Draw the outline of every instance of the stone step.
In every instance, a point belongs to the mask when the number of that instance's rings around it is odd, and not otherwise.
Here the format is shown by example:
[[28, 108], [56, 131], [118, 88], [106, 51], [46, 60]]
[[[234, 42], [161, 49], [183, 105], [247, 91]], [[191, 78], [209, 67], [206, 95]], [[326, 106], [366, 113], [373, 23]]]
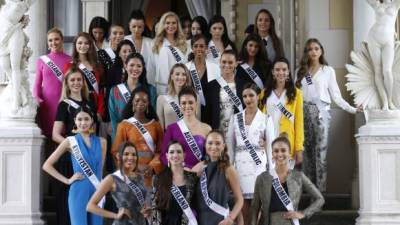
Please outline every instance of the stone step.
[[[323, 194], [325, 201], [325, 203], [323, 207], [323, 210], [352, 210], [351, 203], [351, 194], [341, 194], [329, 193], [325, 193]], [[309, 205], [310, 199], [310, 195], [308, 194], [303, 194], [303, 195], [300, 202], [299, 209], [303, 209]]]
[[54, 212], [43, 212], [42, 214], [42, 218], [41, 218], [44, 222], [45, 225], [57, 225], [56, 222], [56, 213]]

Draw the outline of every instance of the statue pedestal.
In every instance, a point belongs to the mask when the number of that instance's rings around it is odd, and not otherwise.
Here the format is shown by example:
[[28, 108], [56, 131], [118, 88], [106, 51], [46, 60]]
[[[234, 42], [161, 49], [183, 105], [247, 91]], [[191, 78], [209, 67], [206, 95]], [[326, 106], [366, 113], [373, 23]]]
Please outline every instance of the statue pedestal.
[[[356, 137], [359, 147], [359, 163], [360, 195], [360, 205], [359, 216], [356, 221], [356, 225], [400, 225], [400, 126], [399, 111], [383, 112], [380, 117], [376, 116], [380, 112], [370, 112], [367, 124], [361, 127]], [[386, 120], [379, 119], [386, 118]]]
[[4, 121], [0, 120], [0, 225], [42, 225], [45, 223], [41, 220], [40, 203], [40, 199], [41, 195], [40, 188], [41, 160], [41, 150], [44, 137], [41, 133], [40, 129], [34, 124], [27, 126], [27, 120], [20, 123], [14, 120], [14, 125], [9, 121]]

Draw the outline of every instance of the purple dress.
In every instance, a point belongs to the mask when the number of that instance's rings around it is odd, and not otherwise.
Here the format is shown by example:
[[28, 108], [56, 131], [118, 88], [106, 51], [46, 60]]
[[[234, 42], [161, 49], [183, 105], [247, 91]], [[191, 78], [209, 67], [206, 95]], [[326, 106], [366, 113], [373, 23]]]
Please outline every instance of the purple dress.
[[[163, 142], [161, 147], [161, 151], [160, 158], [163, 164], [166, 165], [168, 164], [167, 157], [166, 159], [166, 154], [168, 150], [168, 145], [171, 141], [175, 141], [179, 142], [182, 146], [185, 153], [185, 167], [191, 168], [196, 165], [199, 161], [196, 157], [191, 150], [182, 133], [177, 123], [173, 123], [168, 126], [166, 132], [165, 131]], [[204, 159], [204, 152], [205, 138], [200, 135], [193, 135], [194, 138], [196, 142], [202, 153]]]
[[[43, 132], [46, 137], [51, 138], [52, 131], [58, 106], [60, 99], [62, 86], [62, 82], [57, 78], [49, 67], [39, 58], [37, 62], [36, 69], [35, 83], [33, 87], [33, 95], [36, 100], [40, 105], [38, 112], [38, 123]], [[50, 52], [48, 56], [58, 67], [62, 72], [65, 64], [71, 61], [71, 57], [63, 52], [58, 53]]]

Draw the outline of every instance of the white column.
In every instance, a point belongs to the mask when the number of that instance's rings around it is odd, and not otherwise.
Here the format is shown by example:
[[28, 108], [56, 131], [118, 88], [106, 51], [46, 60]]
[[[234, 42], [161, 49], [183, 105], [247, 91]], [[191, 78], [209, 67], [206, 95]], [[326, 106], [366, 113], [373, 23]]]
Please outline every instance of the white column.
[[[396, 111], [386, 112], [380, 111], [378, 112], [369, 113], [370, 122], [360, 128], [357, 136], [357, 140], [359, 147], [359, 168], [360, 190], [360, 205], [359, 216], [356, 221], [357, 225], [400, 225], [400, 111]], [[385, 122], [385, 115], [387, 119]]]
[[360, 49], [361, 43], [366, 39], [368, 32], [370, 28], [373, 24], [375, 19], [375, 15], [373, 9], [368, 5], [367, 0], [353, 0], [353, 28], [354, 40], [353, 45], [355, 50], [356, 50]]
[[98, 16], [104, 17], [108, 20], [108, 4], [110, 0], [81, 0], [82, 2], [82, 29], [87, 32], [91, 21], [93, 17]]

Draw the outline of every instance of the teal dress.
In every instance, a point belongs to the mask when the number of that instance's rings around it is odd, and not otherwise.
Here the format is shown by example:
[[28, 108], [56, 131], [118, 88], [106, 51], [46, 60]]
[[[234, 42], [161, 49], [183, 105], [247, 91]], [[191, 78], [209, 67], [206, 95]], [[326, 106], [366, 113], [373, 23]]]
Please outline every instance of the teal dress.
[[[86, 207], [91, 197], [94, 193], [96, 189], [86, 176], [72, 154], [71, 155], [72, 164], [74, 173], [78, 172], [84, 175], [84, 179], [75, 181], [70, 187], [68, 200], [71, 223], [71, 225], [102, 225], [103, 218], [93, 214], [86, 211]], [[91, 147], [88, 147], [85, 143], [82, 136], [79, 134], [76, 135], [77, 142], [81, 150], [83, 157], [89, 165], [95, 174], [99, 181], [101, 181], [102, 175], [102, 152], [100, 138], [94, 135], [90, 135], [90, 141]]]

